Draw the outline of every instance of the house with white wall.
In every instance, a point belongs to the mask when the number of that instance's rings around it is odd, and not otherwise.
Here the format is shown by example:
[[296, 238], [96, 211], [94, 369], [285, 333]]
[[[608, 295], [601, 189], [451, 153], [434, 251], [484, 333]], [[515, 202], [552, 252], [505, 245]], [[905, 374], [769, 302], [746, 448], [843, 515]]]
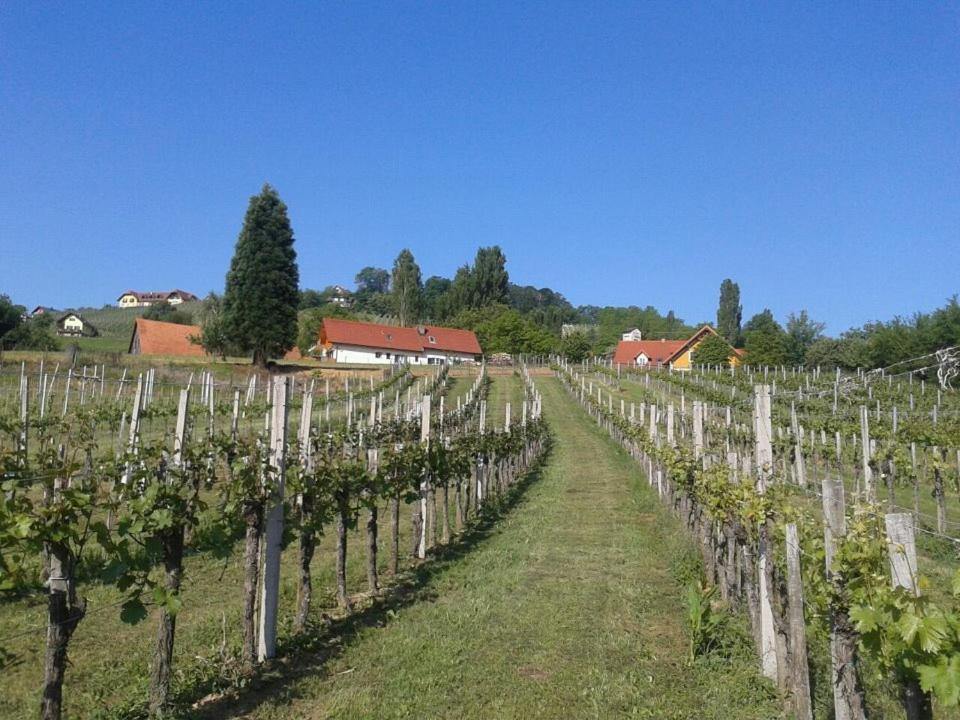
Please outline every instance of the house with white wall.
[[374, 364], [409, 364], [418, 365], [478, 362], [482, 355], [482, 351], [474, 333], [468, 330], [422, 325], [414, 327], [402, 327], [329, 318], [325, 318], [322, 323], [319, 342], [315, 349], [323, 357], [341, 363]]
[[78, 313], [70, 311], [64, 314], [57, 319], [56, 326], [56, 332], [58, 336], [67, 337], [95, 337], [99, 335], [98, 330]]
[[171, 305], [177, 305], [198, 299], [195, 295], [186, 291], [176, 289], [171, 291], [147, 292], [128, 290], [121, 294], [117, 300], [118, 307], [125, 308], [133, 308], [148, 307], [154, 304], [166, 302]]

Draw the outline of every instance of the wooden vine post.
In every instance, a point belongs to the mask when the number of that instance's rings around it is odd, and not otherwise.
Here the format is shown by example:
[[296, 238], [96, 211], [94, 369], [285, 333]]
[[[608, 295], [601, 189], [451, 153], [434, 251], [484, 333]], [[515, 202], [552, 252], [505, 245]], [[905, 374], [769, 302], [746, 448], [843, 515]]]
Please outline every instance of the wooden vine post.
[[[913, 521], [910, 513], [891, 513], [885, 515], [885, 521], [892, 586], [903, 588], [915, 596], [920, 596], [918, 580], [918, 566]], [[924, 693], [916, 679], [907, 679], [903, 681], [902, 698], [907, 720], [933, 720], [931, 699], [929, 693]]]
[[790, 676], [791, 704], [796, 720], [813, 720], [810, 689], [802, 581], [801, 573], [799, 537], [796, 524], [791, 523], [786, 525], [785, 531], [790, 647]]
[[704, 453], [704, 436], [703, 432], [704, 410], [704, 404], [700, 401], [694, 401], [693, 406], [693, 430], [694, 452], [695, 458], [699, 459], [703, 457]]
[[[759, 594], [759, 650], [763, 675], [775, 681], [778, 680], [779, 673], [771, 589], [768, 579], [768, 568], [772, 568], [772, 561], [768, 530], [765, 520], [759, 528], [757, 571]], [[773, 463], [770, 389], [768, 385], [755, 385], [754, 420], [755, 454], [757, 472], [756, 487], [759, 494], [763, 495], [772, 476]]]
[[[309, 478], [311, 488], [310, 492], [302, 492], [297, 498], [297, 508], [301, 517], [300, 545], [299, 550], [299, 574], [297, 612], [295, 626], [298, 632], [305, 630], [312, 600], [312, 581], [311, 564], [315, 550], [315, 532], [310, 525], [314, 509], [313, 472], [313, 455], [311, 445], [311, 433], [313, 393], [308, 391], [303, 397], [299, 430], [300, 460], [302, 470]], [[236, 390], [234, 398], [234, 412], [236, 413], [240, 390]]]
[[876, 499], [872, 473], [872, 469], [870, 464], [871, 456], [870, 447], [869, 418], [869, 414], [866, 406], [860, 406], [861, 438], [862, 462], [862, 468], [864, 483], [864, 489], [866, 496], [868, 502], [873, 503]]
[[[367, 494], [368, 512], [365, 530], [367, 545], [367, 576], [369, 592], [373, 595], [379, 594], [380, 589], [377, 565], [378, 521], [378, 510], [375, 498], [370, 490]], [[367, 451], [367, 467], [370, 480], [374, 482], [378, 472], [379, 460], [379, 450], [373, 442]], [[377, 418], [377, 396], [372, 394], [368, 424], [372, 437], [376, 438], [375, 429]]]
[[258, 641], [258, 658], [260, 662], [275, 657], [276, 651], [277, 623], [283, 527], [283, 508], [286, 460], [285, 451], [287, 438], [288, 400], [289, 382], [287, 378], [275, 378], [273, 384], [270, 430], [270, 473], [267, 481], [272, 483], [272, 496], [265, 515], [264, 534], [262, 546], [263, 562]]
[[[426, 475], [422, 479], [420, 485], [420, 496], [419, 500], [420, 514], [419, 536], [416, 548], [416, 556], [420, 559], [426, 558], [426, 541], [427, 497], [429, 480]], [[429, 448], [431, 430], [430, 424], [431, 408], [431, 398], [428, 394], [422, 398], [421, 411], [421, 443]]]
[[[830, 608], [832, 680], [835, 720], [866, 720], [863, 692], [858, 670], [856, 652], [857, 635], [849, 616], [849, 610], [841, 602], [833, 601]], [[842, 577], [835, 577], [833, 570], [833, 562], [839, 540], [846, 536], [845, 500], [842, 481], [834, 478], [824, 478], [822, 482], [822, 495], [824, 526], [824, 539], [827, 579], [834, 587], [834, 594], [840, 594], [842, 589], [838, 584], [842, 582]]]

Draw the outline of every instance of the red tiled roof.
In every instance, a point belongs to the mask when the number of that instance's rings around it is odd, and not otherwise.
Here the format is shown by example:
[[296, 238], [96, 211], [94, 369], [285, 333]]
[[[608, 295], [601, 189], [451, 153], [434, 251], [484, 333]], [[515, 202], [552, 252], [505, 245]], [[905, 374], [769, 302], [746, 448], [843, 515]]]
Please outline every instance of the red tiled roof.
[[197, 299], [195, 295], [186, 291], [176, 289], [172, 291], [154, 291], [144, 292], [129, 290], [122, 293], [118, 298], [118, 300], [128, 295], [133, 295], [139, 302], [150, 301], [165, 301], [174, 296], [178, 296], [185, 301], [192, 301]]
[[321, 330], [320, 341], [322, 345], [338, 344], [397, 351], [420, 352], [432, 350], [477, 355], [483, 354], [474, 332], [468, 330], [431, 326], [401, 327], [344, 320], [335, 318], [324, 318]]
[[[475, 334], [471, 331], [461, 329], [430, 326], [422, 326], [424, 331], [420, 336], [424, 350], [436, 349], [451, 352], [478, 355], [483, 354]], [[429, 338], [434, 338], [436, 342], [431, 342]]]
[[129, 350], [132, 351], [135, 339], [139, 338], [139, 353], [145, 355], [161, 355], [202, 357], [206, 354], [202, 346], [192, 343], [188, 337], [193, 336], [199, 337], [201, 330], [199, 326], [187, 325], [137, 318], [134, 327]]
[[667, 340], [648, 340], [644, 341], [619, 341], [614, 356], [614, 364], [621, 365], [634, 365], [637, 357], [642, 353], [648, 358], [649, 364], [654, 365], [665, 364], [686, 345], [687, 341]]
[[418, 352], [422, 350], [422, 345], [415, 329], [344, 320], [335, 318], [324, 318], [321, 328], [321, 344], [326, 345], [332, 343], [372, 348]]

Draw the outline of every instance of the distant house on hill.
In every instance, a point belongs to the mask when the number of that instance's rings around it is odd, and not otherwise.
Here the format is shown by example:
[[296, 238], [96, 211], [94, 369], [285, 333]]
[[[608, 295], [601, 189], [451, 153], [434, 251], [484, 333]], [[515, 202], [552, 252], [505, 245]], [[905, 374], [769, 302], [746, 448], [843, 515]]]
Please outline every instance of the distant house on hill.
[[332, 292], [329, 299], [329, 302], [340, 307], [347, 308], [353, 305], [353, 300], [352, 293], [348, 290], [341, 286], [336, 285], [332, 288]]
[[637, 328], [633, 328], [633, 329], [622, 334], [622, 340], [627, 341], [634, 342], [642, 340], [642, 332]]
[[142, 292], [130, 290], [123, 292], [116, 301], [119, 308], [131, 308], [148, 307], [155, 304], [165, 302], [171, 305], [178, 305], [184, 302], [194, 301], [198, 299], [195, 295], [186, 291], [176, 289], [171, 291], [153, 292]]
[[55, 313], [60, 312], [53, 308], [44, 306], [37, 306], [31, 311], [29, 315], [31, 318], [40, 316], [49, 313]]
[[201, 327], [194, 325], [184, 325], [173, 323], [136, 318], [128, 350], [130, 354], [143, 355], [158, 355], [196, 357], [202, 357], [207, 354], [202, 346], [191, 341], [190, 337], [199, 337], [201, 333]]
[[[640, 341], [621, 340], [616, 349], [613, 360], [614, 364], [620, 366], [645, 367], [667, 367], [678, 370], [690, 370], [695, 363], [695, 352], [698, 345], [710, 335], [720, 336], [710, 325], [705, 325], [686, 340], [668, 340], [664, 339]], [[742, 353], [731, 347], [729, 361], [731, 365], [738, 366], [742, 361]]]
[[98, 330], [90, 323], [82, 317], [79, 313], [69, 311], [57, 319], [56, 324], [56, 335], [64, 337], [97, 337], [99, 334]]
[[482, 355], [482, 350], [473, 331], [433, 326], [401, 327], [344, 320], [335, 318], [323, 318], [318, 348], [324, 357], [343, 363], [380, 364], [427, 364], [472, 363], [478, 361]]

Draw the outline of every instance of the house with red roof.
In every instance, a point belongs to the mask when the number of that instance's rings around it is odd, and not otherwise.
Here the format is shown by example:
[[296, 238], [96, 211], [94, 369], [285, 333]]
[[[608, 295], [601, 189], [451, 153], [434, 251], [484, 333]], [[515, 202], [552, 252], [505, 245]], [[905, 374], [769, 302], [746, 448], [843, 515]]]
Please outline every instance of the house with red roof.
[[130, 354], [203, 357], [206, 353], [202, 346], [193, 342], [190, 338], [199, 338], [201, 334], [201, 327], [194, 325], [187, 325], [151, 320], [140, 318], [136, 318], [128, 350]]
[[133, 308], [148, 307], [154, 304], [165, 302], [171, 305], [178, 305], [184, 302], [192, 302], [198, 299], [194, 294], [178, 289], [170, 291], [146, 292], [128, 290], [121, 294], [117, 300], [117, 306], [123, 308]]
[[[668, 367], [679, 370], [690, 370], [695, 363], [695, 351], [698, 345], [711, 335], [719, 337], [718, 333], [709, 325], [704, 325], [686, 340], [669, 340], [665, 339], [641, 341], [622, 340], [616, 348], [613, 361], [615, 365], [622, 366], [662, 368]], [[743, 361], [743, 353], [731, 347], [729, 361], [731, 365], [737, 366]]]
[[[208, 357], [206, 351], [198, 342], [202, 332], [201, 327], [196, 325], [187, 325], [146, 319], [141, 317], [135, 319], [128, 350], [129, 354], [170, 356], [177, 357]], [[283, 360], [292, 361], [301, 360], [302, 356], [298, 348], [294, 347], [283, 356]]]
[[437, 364], [478, 362], [482, 355], [482, 350], [473, 331], [445, 327], [421, 325], [413, 327], [401, 327], [331, 318], [325, 318], [322, 323], [317, 350], [325, 357], [340, 363], [379, 364]]

